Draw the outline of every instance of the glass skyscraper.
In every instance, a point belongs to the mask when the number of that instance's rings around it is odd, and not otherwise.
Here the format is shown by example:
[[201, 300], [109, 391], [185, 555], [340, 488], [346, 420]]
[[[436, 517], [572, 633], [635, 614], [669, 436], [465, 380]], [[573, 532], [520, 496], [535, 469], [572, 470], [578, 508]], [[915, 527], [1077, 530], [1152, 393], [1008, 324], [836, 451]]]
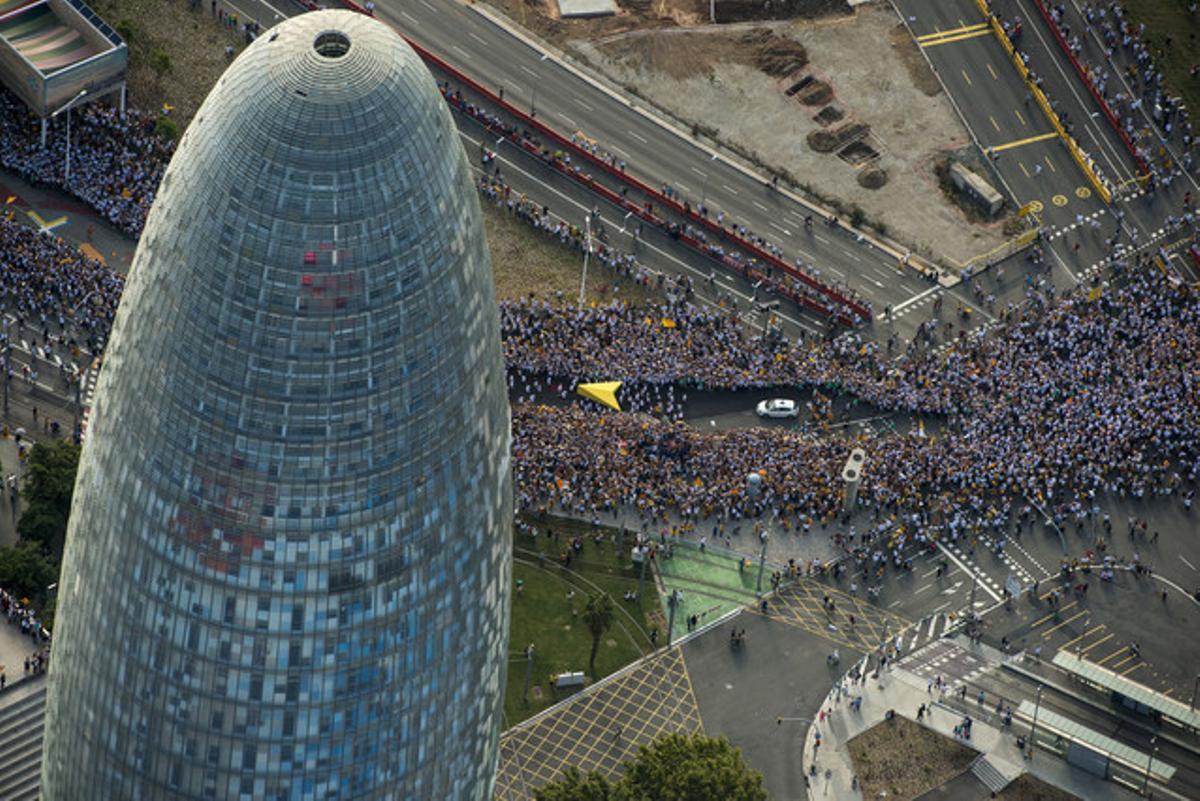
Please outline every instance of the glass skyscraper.
[[460, 140], [431, 74], [401, 38], [373, 18], [333, 11], [304, 14], [265, 33], [232, 64], [193, 120], [165, 176], [135, 258], [103, 367], [76, 487], [62, 577], [47, 705], [43, 792], [46, 799], [483, 799], [491, 795], [505, 674], [510, 573], [510, 427], [496, 309], [479, 208]]

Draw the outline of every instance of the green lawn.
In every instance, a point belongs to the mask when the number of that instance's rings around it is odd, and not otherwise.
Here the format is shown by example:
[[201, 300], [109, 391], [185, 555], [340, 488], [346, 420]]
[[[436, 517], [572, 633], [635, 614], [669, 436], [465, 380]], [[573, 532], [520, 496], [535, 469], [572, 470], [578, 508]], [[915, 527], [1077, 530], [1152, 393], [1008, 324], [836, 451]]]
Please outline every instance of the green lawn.
[[[546, 521], [535, 522], [540, 534], [535, 538], [514, 531], [514, 584], [509, 649], [509, 669], [505, 700], [505, 727], [512, 726], [560, 700], [551, 686], [549, 675], [565, 671], [587, 671], [592, 639], [580, 616], [589, 593], [601, 590], [610, 593], [615, 611], [614, 624], [602, 639], [596, 662], [596, 676], [588, 676], [589, 683], [620, 669], [650, 650], [649, 630], [656, 625], [662, 627], [653, 576], [647, 572], [641, 598], [637, 602], [623, 600], [624, 592], [637, 589], [638, 573], [628, 559], [628, 548], [620, 565], [611, 538], [616, 532], [609, 528], [595, 529], [587, 524], [549, 517]], [[584, 538], [584, 551], [573, 558], [568, 568], [560, 563], [559, 555], [576, 535]], [[528, 703], [523, 700], [526, 665], [524, 650], [529, 643], [535, 644]], [[597, 545], [591, 537], [599, 530], [610, 540]], [[557, 543], [548, 540], [547, 526], [560, 533]], [[576, 592], [569, 606], [567, 592]]]
[[[1155, 64], [1164, 71], [1169, 88], [1183, 97], [1190, 114], [1194, 116], [1200, 108], [1200, 78], [1192, 78], [1188, 72], [1191, 66], [1200, 62], [1200, 17], [1189, 14], [1187, 0], [1126, 0], [1123, 4], [1131, 23], [1145, 23], [1145, 36], [1150, 42]], [[1169, 48], [1166, 41], [1168, 35], [1172, 39]]]

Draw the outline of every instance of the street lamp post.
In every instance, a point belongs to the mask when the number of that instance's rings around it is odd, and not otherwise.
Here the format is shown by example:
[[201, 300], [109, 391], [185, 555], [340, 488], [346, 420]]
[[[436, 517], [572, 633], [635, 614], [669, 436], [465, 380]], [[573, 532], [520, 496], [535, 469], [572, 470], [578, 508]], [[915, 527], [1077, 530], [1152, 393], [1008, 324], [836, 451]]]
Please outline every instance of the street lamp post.
[[589, 256], [591, 251], [590, 230], [591, 213], [585, 217], [585, 228], [584, 255], [579, 298], [579, 305], [583, 307], [585, 296], [586, 280]]
[[526, 705], [528, 705], [528, 696], [533, 658], [535, 647], [533, 643], [530, 643], [525, 650], [526, 662], [526, 669], [524, 685], [523, 700]]
[[1153, 747], [1148, 760], [1142, 788], [1142, 795], [1146, 795], [1152, 770], [1152, 766], [1158, 750], [1158, 746], [1156, 745], [1157, 735], [1153, 735], [1150, 741]]
[[81, 90], [69, 101], [63, 106], [56, 111], [52, 113], [51, 118], [55, 118], [65, 110], [67, 114], [65, 166], [65, 181], [69, 186], [70, 178], [71, 161], [70, 157], [71, 151], [71, 136], [70, 132], [71, 120], [70, 112], [73, 106], [89, 92], [86, 88]]
[[762, 581], [765, 565], [765, 559], [769, 535], [765, 530], [760, 533], [761, 548], [760, 553], [760, 562], [757, 579], [757, 592], [761, 594], [762, 590]]
[[672, 590], [668, 598], [669, 614], [666, 646], [669, 650], [672, 642], [673, 628], [673, 623], [675, 616], [676, 610], [679, 604], [681, 592], [678, 589]]
[[1042, 695], [1043, 687], [1039, 685], [1037, 691], [1034, 714], [1031, 726], [1028, 754], [1029, 758], [1033, 756], [1037, 719], [1040, 708], [1040, 702]]

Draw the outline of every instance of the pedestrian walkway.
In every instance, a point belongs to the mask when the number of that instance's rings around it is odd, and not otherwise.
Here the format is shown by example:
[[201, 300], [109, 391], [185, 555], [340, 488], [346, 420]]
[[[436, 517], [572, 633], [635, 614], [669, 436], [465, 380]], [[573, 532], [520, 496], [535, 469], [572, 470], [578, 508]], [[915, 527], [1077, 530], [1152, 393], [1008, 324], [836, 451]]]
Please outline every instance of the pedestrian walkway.
[[[864, 669], [860, 681], [847, 680], [851, 698], [862, 697], [859, 704], [835, 702], [836, 689], [827, 697], [826, 708], [831, 711], [825, 722], [811, 725], [804, 742], [805, 767], [817, 766], [809, 788], [809, 799], [837, 798], [857, 801], [863, 797], [854, 780], [854, 770], [847, 745], [853, 738], [883, 721], [890, 711], [948, 737], [954, 737], [954, 729], [964, 717], [960, 712], [945, 705], [927, 691], [927, 681], [906, 669], [919, 656], [914, 654], [897, 669], [883, 671], [876, 677]], [[1137, 795], [1073, 767], [1061, 759], [1045, 755], [1026, 760], [1016, 744], [1014, 731], [997, 728], [975, 718], [971, 731], [971, 740], [957, 740], [987, 756], [987, 766], [976, 765], [976, 776], [986, 783], [1009, 782], [1026, 771], [1043, 781], [1089, 801], [1134, 799]], [[999, 662], [999, 653], [984, 646], [960, 646], [975, 652], [978, 661]], [[814, 750], [814, 734], [820, 730], [822, 747]], [[917, 721], [917, 711], [923, 704], [928, 711]]]

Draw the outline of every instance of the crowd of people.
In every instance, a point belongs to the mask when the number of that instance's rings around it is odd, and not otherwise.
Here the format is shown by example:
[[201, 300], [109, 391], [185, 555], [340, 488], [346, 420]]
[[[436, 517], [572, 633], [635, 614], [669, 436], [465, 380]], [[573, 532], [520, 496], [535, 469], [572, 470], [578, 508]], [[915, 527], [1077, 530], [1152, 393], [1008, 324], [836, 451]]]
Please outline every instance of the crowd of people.
[[[45, 629], [35, 610], [10, 593], [0, 587], [0, 614], [9, 624], [20, 629], [22, 635], [29, 638], [31, 647], [35, 650], [24, 659], [24, 671], [26, 675], [44, 672], [49, 660], [50, 642], [50, 632]], [[6, 687], [9, 679], [4, 670], [4, 666], [0, 664], [0, 691]]]
[[64, 360], [78, 353], [100, 354], [105, 347], [124, 284], [124, 278], [101, 262], [87, 257], [57, 237], [47, 236], [16, 222], [0, 219], [0, 316], [15, 318], [15, 327], [10, 330], [7, 325], [1, 336], [22, 336], [49, 358], [49, 351], [58, 348]]
[[[1154, 180], [1167, 183], [1181, 170], [1192, 171], [1194, 164], [1194, 137], [1186, 111], [1179, 99], [1171, 96], [1165, 86], [1161, 64], [1156, 64], [1143, 24], [1136, 24], [1125, 18], [1125, 12], [1118, 2], [1084, 3], [1076, 18], [1063, 3], [1049, 4], [1048, 12], [1071, 53], [1080, 62], [1090, 84], [1104, 100], [1121, 127], [1152, 171]], [[1164, 145], [1172, 141], [1179, 145], [1178, 164]], [[1172, 38], [1168, 36], [1159, 44], [1161, 56], [1171, 50]], [[1153, 132], [1145, 123], [1142, 110], [1158, 130]]]
[[135, 237], [140, 234], [175, 145], [157, 134], [155, 116], [129, 109], [123, 117], [107, 101], [81, 104], [71, 111], [71, 165], [69, 182], [66, 177], [66, 127], [65, 114], [49, 122], [44, 148], [39, 121], [19, 99], [5, 89], [0, 89], [0, 165], [34, 184], [49, 185], [63, 189], [84, 202], [115, 226]]
[[506, 365], [524, 376], [576, 377], [580, 380], [621, 380], [632, 383], [671, 384], [704, 390], [776, 387], [816, 387], [853, 395], [880, 408], [925, 412], [948, 412], [966, 407], [971, 401], [962, 382], [934, 381], [930, 362], [915, 359], [893, 362], [882, 358], [881, 345], [850, 332], [832, 340], [802, 339], [795, 341], [750, 331], [726, 310], [700, 308], [684, 301], [640, 308], [616, 300], [605, 305], [556, 307], [546, 300], [528, 298], [499, 304]]
[[[1200, 298], [1149, 268], [1132, 270], [1120, 284], [1095, 293], [1086, 286], [1067, 294], [1042, 312], [1015, 316], [983, 337], [960, 341], [935, 362], [890, 374], [866, 357], [842, 361], [834, 377], [840, 392], [873, 391], [873, 402], [917, 410], [941, 400], [947, 429], [935, 438], [891, 433], [858, 441], [868, 455], [857, 504], [874, 515], [881, 530], [903, 531], [906, 538], [975, 536], [1007, 530], [1016, 506], [1043, 505], [1065, 519], [1099, 515], [1094, 499], [1107, 494], [1124, 497], [1184, 496], [1200, 474], [1200, 423], [1194, 413], [1200, 391], [1194, 354], [1200, 343]], [[770, 520], [775, 527], [802, 533], [840, 516], [842, 468], [850, 443], [835, 437], [810, 438], [787, 429], [761, 428], [713, 433], [651, 415], [612, 413], [586, 407], [520, 403], [514, 407], [514, 464], [520, 507], [594, 517], [619, 507], [640, 512], [647, 529], [673, 518], [720, 538], [741, 519]], [[801, 349], [771, 354], [727, 322], [680, 316], [675, 329], [665, 330], [618, 306], [556, 311], [532, 301], [504, 309], [506, 355], [532, 368], [544, 367], [562, 375], [621, 377], [620, 369], [665, 381], [694, 381], [711, 373], [714, 381], [766, 386], [777, 378], [758, 366], [778, 369], [781, 384], [821, 378], [792, 372], [808, 363]], [[762, 492], [750, 498], [745, 477], [752, 471], [762, 472]], [[811, 351], [815, 364], [830, 361], [820, 344]]]

